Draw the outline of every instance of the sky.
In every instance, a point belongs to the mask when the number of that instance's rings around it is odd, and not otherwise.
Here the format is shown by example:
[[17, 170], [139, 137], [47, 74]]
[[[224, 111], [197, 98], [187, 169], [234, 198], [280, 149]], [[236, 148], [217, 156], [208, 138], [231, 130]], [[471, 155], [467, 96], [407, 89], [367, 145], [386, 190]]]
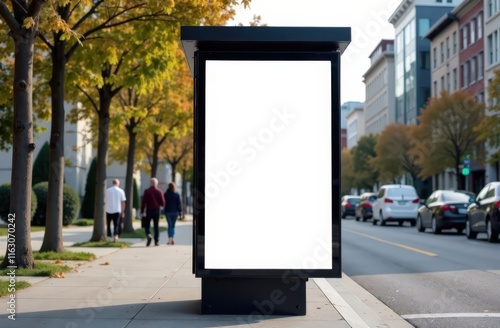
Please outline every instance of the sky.
[[226, 25], [236, 25], [240, 23], [248, 26], [254, 15], [261, 15], [261, 22], [271, 26], [336, 27], [351, 27], [351, 41], [341, 58], [341, 103], [349, 101], [365, 101], [365, 85], [363, 81], [363, 76], [370, 66], [369, 56], [381, 39], [394, 39], [395, 35], [394, 28], [387, 20], [402, 1], [398, 0], [276, 0], [251, 0], [250, 9], [239, 8], [233, 21]]

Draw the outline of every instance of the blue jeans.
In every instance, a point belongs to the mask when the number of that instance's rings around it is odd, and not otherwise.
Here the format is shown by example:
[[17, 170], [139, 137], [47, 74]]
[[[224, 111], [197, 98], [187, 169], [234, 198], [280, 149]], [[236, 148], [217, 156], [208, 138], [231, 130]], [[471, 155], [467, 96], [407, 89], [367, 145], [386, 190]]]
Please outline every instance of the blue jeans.
[[168, 212], [164, 214], [166, 214], [166, 217], [168, 225], [168, 235], [169, 239], [171, 236], [173, 239], [175, 232], [175, 226], [178, 216], [179, 213], [177, 212]]

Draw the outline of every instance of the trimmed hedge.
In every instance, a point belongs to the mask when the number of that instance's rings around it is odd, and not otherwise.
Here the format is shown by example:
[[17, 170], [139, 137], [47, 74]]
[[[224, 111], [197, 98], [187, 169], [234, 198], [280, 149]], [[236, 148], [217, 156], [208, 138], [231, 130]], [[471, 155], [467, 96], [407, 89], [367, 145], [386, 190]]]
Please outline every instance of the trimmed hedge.
[[34, 162], [33, 167], [33, 171], [32, 184], [33, 186], [40, 182], [47, 181], [49, 180], [49, 164], [50, 150], [49, 143], [45, 142], [39, 152]]
[[[10, 212], [10, 203], [11, 185], [9, 182], [4, 184], [0, 185], [0, 216], [3, 221], [7, 222], [8, 216]], [[31, 200], [31, 217], [33, 220], [37, 206], [37, 196], [32, 189]]]
[[[79, 197], [77, 193], [73, 188], [68, 185], [64, 184], [63, 187], [63, 225], [70, 225], [78, 216], [81, 206]], [[38, 204], [36, 212], [33, 221], [33, 225], [38, 225], [45, 226], [46, 220], [47, 192], [48, 194], [48, 182], [41, 182], [33, 186], [33, 190], [37, 196]]]
[[91, 163], [87, 176], [86, 184], [85, 189], [85, 193], [82, 202], [82, 209], [81, 213], [82, 217], [87, 218], [93, 219], [94, 215], [95, 201], [96, 175], [96, 167], [97, 159], [98, 158], [94, 157]]

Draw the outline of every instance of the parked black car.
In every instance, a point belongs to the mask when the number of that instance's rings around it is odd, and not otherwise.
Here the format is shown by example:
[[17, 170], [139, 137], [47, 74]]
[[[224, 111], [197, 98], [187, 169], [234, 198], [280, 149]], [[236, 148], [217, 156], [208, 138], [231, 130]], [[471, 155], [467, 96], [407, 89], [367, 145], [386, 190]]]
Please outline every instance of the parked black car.
[[359, 196], [351, 195], [346, 195], [341, 198], [341, 218], [345, 218], [347, 216], [355, 216], [355, 206], [360, 202], [360, 198]]
[[466, 225], [466, 234], [468, 239], [475, 239], [478, 233], [486, 232], [488, 241], [493, 242], [499, 241], [498, 240], [500, 229], [500, 181], [489, 183], [479, 192], [474, 202], [467, 208]]
[[417, 219], [417, 228], [419, 232], [424, 232], [426, 228], [431, 228], [434, 234], [439, 234], [444, 229], [456, 229], [458, 234], [461, 234], [465, 227], [465, 220], [468, 206], [470, 205], [471, 200], [471, 196], [461, 192], [449, 190], [436, 190], [426, 199], [424, 203], [419, 209]]
[[377, 198], [377, 193], [368, 192], [360, 195], [360, 202], [356, 205], [355, 210], [355, 218], [357, 222], [361, 218], [364, 223], [367, 219], [371, 219], [373, 215], [372, 206], [372, 205]]

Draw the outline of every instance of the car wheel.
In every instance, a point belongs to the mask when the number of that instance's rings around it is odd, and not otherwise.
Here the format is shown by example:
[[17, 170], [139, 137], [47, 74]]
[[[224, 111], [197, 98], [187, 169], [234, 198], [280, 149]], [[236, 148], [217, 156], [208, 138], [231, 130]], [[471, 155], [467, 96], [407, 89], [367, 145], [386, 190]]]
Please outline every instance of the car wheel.
[[410, 220], [410, 224], [412, 227], [416, 226], [416, 220]]
[[416, 224], [417, 226], [417, 230], [420, 232], [424, 232], [425, 230], [424, 226], [423, 228], [422, 220], [420, 215], [418, 215]]
[[405, 221], [398, 221], [398, 224], [399, 226], [403, 226], [404, 222]]
[[362, 221], [362, 222], [366, 222], [367, 220], [367, 218], [363, 216]]
[[490, 219], [488, 219], [486, 223], [487, 233], [487, 238], [489, 242], [497, 242], [498, 240], [498, 231], [494, 230]]
[[465, 227], [466, 233], [466, 237], [469, 239], [476, 239], [477, 235], [477, 232], [472, 231], [471, 224], [470, 226], [470, 222], [467, 218], [466, 220], [466, 229]]
[[462, 234], [464, 229], [462, 228], [457, 228], [457, 234], [460, 235]]
[[377, 220], [373, 219], [372, 218], [372, 223], [373, 225], [377, 225]]
[[438, 228], [437, 223], [437, 219], [434, 217], [432, 217], [432, 232], [435, 234], [440, 234], [442, 229]]
[[386, 225], [386, 221], [385, 221], [381, 210], [380, 212], [380, 220], [379, 222], [380, 226], [384, 226]]
[[359, 221], [360, 218], [356, 215], [355, 218], [356, 221]]

